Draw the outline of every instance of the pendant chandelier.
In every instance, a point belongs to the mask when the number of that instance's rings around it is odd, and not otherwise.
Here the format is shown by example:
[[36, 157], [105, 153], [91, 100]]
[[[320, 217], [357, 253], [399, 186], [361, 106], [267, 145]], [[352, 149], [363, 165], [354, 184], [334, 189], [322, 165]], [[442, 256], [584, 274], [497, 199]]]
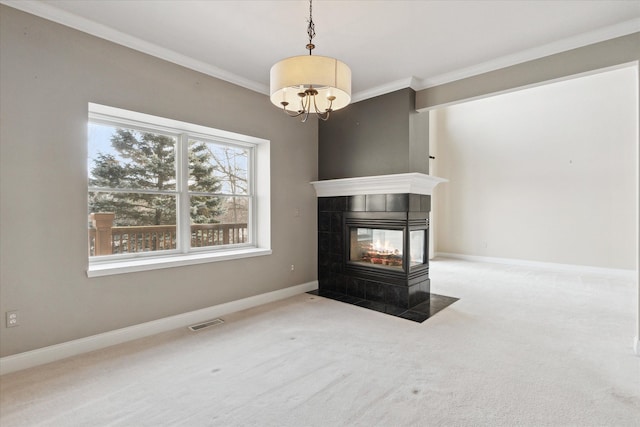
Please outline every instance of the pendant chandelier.
[[306, 45], [309, 55], [296, 56], [281, 60], [272, 67], [270, 73], [270, 99], [273, 104], [282, 108], [285, 113], [292, 117], [302, 117], [302, 122], [306, 122], [310, 113], [315, 113], [321, 120], [327, 120], [331, 112], [342, 108], [348, 105], [351, 99], [351, 70], [346, 64], [334, 58], [321, 56], [313, 56], [312, 51], [316, 46], [311, 42], [315, 36], [315, 30], [312, 18], [312, 0], [310, 0], [307, 34], [310, 42]]

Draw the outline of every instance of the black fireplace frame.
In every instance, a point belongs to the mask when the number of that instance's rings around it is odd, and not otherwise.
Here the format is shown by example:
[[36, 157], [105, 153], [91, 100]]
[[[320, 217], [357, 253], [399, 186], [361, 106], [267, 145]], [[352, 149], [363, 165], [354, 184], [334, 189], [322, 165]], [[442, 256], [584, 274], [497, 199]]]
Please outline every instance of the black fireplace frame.
[[[407, 285], [413, 281], [418, 280], [428, 271], [428, 213], [420, 212], [345, 212], [344, 217], [344, 239], [345, 243], [344, 254], [345, 272], [354, 276], [375, 280], [383, 278], [390, 283], [398, 285]], [[403, 234], [403, 264], [401, 270], [381, 265], [367, 265], [350, 261], [350, 234], [351, 228], [364, 228], [394, 230], [400, 230]], [[410, 231], [425, 230], [423, 253], [423, 263], [415, 266], [410, 266]]]

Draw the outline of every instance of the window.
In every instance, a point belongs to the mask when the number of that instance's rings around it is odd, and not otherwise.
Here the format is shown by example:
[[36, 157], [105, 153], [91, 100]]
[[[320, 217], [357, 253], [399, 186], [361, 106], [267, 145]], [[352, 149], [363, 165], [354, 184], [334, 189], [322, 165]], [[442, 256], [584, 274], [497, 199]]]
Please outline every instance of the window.
[[88, 131], [88, 206], [89, 276], [111, 274], [265, 254], [269, 253], [268, 207], [268, 141], [252, 137], [111, 107], [90, 104]]

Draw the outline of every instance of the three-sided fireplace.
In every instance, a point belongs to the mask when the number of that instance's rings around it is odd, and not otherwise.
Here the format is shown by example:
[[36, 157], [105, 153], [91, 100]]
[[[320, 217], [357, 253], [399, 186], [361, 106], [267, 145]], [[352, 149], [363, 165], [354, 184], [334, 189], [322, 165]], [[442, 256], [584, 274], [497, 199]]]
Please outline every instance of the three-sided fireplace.
[[314, 182], [318, 197], [318, 273], [319, 289], [390, 306], [409, 309], [430, 299], [430, 287], [428, 256], [428, 242], [430, 195], [432, 188], [443, 179], [415, 173], [375, 177], [355, 178]]

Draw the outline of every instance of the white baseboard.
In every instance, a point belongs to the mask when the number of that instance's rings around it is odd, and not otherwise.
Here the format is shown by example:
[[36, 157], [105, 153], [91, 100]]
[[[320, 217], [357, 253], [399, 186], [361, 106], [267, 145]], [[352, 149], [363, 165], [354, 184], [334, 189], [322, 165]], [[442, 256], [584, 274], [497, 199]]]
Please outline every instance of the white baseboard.
[[0, 358], [0, 375], [21, 370], [107, 347], [194, 324], [232, 313], [283, 299], [317, 289], [319, 284], [316, 280], [307, 283], [214, 306], [111, 331], [71, 341], [13, 355]]
[[615, 269], [578, 265], [554, 263], [506, 258], [489, 257], [441, 252], [436, 252], [436, 257], [450, 258], [476, 262], [481, 262], [520, 266], [544, 268], [553, 270], [578, 273], [597, 274], [618, 277], [625, 279], [634, 279], [636, 276], [636, 270]]

